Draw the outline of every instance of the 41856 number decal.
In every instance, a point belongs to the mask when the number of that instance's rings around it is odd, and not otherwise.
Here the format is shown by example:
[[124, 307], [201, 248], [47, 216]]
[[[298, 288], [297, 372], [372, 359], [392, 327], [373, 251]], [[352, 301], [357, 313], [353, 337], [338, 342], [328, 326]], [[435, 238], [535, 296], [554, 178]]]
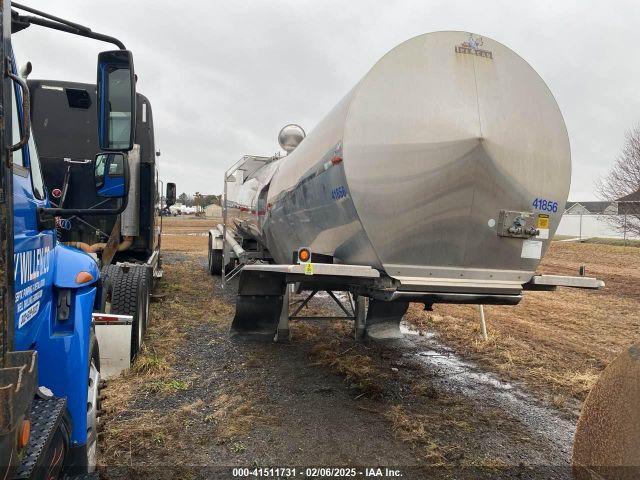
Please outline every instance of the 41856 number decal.
[[536, 209], [542, 211], [557, 213], [558, 209], [558, 203], [547, 199], [541, 198], [537, 198], [533, 201], [532, 206]]

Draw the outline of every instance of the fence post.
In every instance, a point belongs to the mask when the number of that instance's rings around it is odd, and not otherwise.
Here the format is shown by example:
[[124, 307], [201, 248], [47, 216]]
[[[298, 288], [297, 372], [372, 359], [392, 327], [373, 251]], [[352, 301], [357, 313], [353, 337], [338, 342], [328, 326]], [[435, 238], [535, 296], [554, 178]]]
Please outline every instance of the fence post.
[[581, 212], [580, 214], [579, 225], [579, 239], [582, 240], [582, 220], [583, 216]]
[[485, 319], [483, 304], [479, 304], [481, 305], [478, 305], [480, 317], [481, 332], [484, 341], [488, 341], [488, 337]]

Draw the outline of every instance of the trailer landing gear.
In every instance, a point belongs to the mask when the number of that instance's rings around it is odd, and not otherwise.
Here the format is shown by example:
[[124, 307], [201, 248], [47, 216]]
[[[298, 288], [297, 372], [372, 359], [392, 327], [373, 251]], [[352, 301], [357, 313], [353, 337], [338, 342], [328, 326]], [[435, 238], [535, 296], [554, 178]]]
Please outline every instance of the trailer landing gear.
[[[399, 327], [401, 319], [408, 309], [409, 302], [397, 301], [390, 302], [373, 299], [368, 300], [369, 306], [367, 310], [367, 298], [358, 295], [348, 296], [348, 301], [342, 301], [335, 295], [334, 290], [343, 290], [345, 287], [333, 287], [328, 284], [321, 284], [304, 299], [290, 305], [288, 285], [293, 283], [282, 272], [244, 268], [241, 272], [235, 314], [230, 333], [231, 337], [241, 339], [268, 342], [287, 342], [290, 335], [289, 320], [354, 320], [354, 335], [357, 340], [366, 339], [377, 341], [395, 340], [403, 337]], [[329, 296], [343, 312], [343, 316], [319, 317], [298, 315], [319, 291], [326, 291]], [[288, 309], [294, 305], [292, 313]]]
[[400, 323], [409, 306], [409, 302], [403, 302], [399, 301], [389, 302], [372, 299], [370, 299], [366, 319], [366, 323], [364, 327], [364, 331], [366, 338], [373, 340], [394, 340], [403, 338], [400, 328]]
[[244, 270], [241, 272], [235, 314], [231, 327], [231, 337], [243, 339], [272, 342], [276, 334], [283, 306], [286, 286], [284, 282], [284, 276], [277, 273]]

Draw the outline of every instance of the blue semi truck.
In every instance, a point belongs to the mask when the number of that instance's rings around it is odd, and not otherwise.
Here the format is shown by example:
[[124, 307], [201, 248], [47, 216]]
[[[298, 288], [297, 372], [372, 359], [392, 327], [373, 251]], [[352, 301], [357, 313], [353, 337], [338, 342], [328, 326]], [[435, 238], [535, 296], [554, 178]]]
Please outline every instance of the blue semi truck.
[[[0, 99], [0, 286], [0, 478], [56, 478], [91, 475], [96, 466], [100, 376], [100, 355], [92, 318], [101, 280], [96, 262], [89, 254], [57, 242], [56, 221], [65, 215], [116, 215], [126, 209], [129, 177], [126, 153], [133, 148], [136, 117], [135, 98], [135, 80], [132, 55], [119, 40], [93, 31], [86, 27], [8, 0], [1, 0], [0, 17], [3, 77]], [[93, 161], [94, 174], [92, 180], [97, 195], [106, 199], [119, 199], [113, 207], [106, 209], [68, 209], [52, 207], [45, 187], [36, 145], [31, 134], [29, 90], [24, 78], [18, 73], [12, 47], [13, 35], [32, 24], [114, 44], [117, 49], [99, 53], [97, 65], [97, 126], [100, 152]]]

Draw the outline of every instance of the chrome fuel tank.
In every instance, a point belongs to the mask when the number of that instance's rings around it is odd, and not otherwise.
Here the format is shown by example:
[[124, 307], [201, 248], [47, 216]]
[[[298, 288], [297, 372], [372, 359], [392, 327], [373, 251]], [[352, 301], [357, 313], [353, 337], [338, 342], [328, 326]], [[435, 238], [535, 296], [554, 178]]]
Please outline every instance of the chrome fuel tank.
[[[277, 161], [268, 183], [261, 186], [267, 203], [259, 234], [278, 263], [289, 263], [293, 252], [304, 245], [314, 252], [333, 256], [337, 262], [372, 266], [399, 280], [405, 288], [468, 291], [493, 285], [498, 289], [528, 282], [545, 252], [562, 216], [569, 189], [571, 168], [569, 138], [559, 107], [545, 83], [527, 62], [505, 46], [489, 38], [464, 32], [435, 32], [410, 39], [386, 54], [289, 155]], [[520, 227], [530, 233], [519, 235]]]

